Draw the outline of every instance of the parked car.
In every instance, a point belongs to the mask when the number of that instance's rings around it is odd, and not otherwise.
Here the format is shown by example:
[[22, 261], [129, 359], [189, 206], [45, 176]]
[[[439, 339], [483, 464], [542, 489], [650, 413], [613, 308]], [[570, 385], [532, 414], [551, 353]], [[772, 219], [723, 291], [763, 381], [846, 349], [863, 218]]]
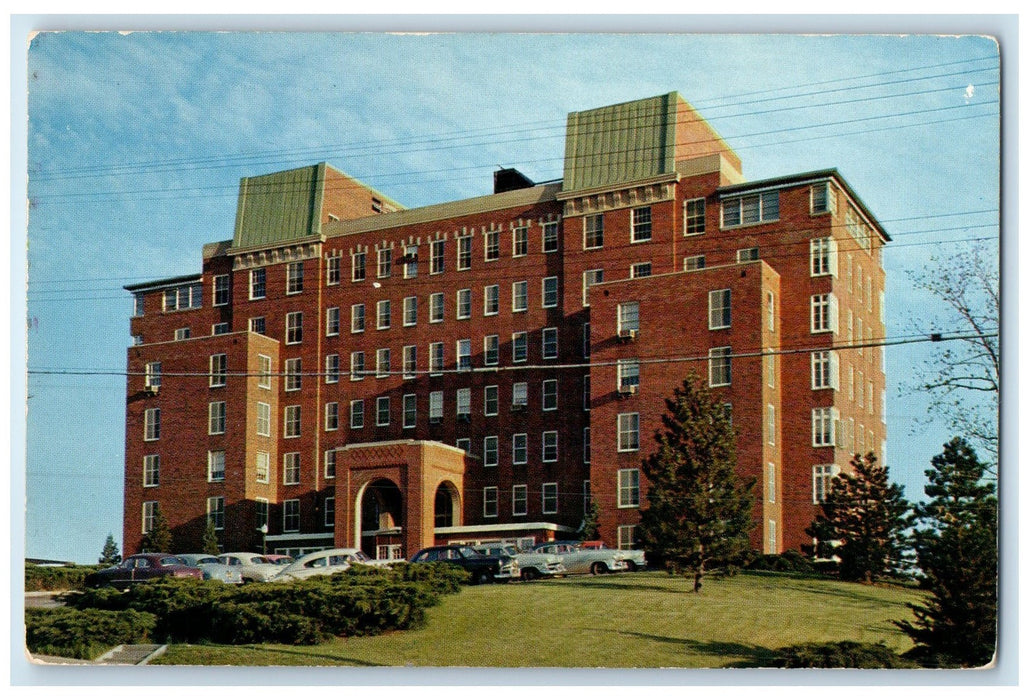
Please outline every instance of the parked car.
[[296, 559], [291, 556], [283, 554], [265, 554], [264, 557], [273, 564], [282, 565], [287, 565], [293, 563]]
[[567, 542], [551, 542], [538, 545], [534, 548], [535, 552], [539, 553], [560, 555], [568, 574], [601, 574], [611, 572], [625, 571], [628, 567], [625, 559], [613, 550], [594, 550], [581, 548], [577, 543]]
[[470, 572], [473, 583], [482, 584], [496, 580], [505, 581], [520, 576], [518, 559], [507, 555], [497, 556], [485, 556], [469, 546], [455, 545], [445, 545], [422, 549], [409, 559], [413, 563], [442, 562], [460, 566]]
[[346, 548], [325, 550], [307, 554], [281, 569], [271, 580], [276, 581], [295, 580], [320, 575], [328, 575], [349, 569], [353, 564], [362, 564], [372, 566], [385, 566], [387, 562], [369, 559], [360, 549]]
[[224, 564], [241, 567], [241, 575], [243, 583], [254, 582], [266, 582], [270, 580], [282, 570], [283, 566], [271, 563], [264, 555], [245, 552], [236, 552], [219, 555], [218, 559]]
[[[646, 567], [645, 551], [641, 550], [635, 550], [615, 549], [610, 551], [618, 552], [626, 561], [628, 571], [635, 571]], [[603, 541], [585, 541], [579, 544], [583, 549], [609, 550]]]
[[175, 556], [167, 553], [144, 553], [128, 557], [119, 564], [90, 574], [85, 577], [84, 586], [91, 588], [97, 588], [108, 586], [124, 589], [134, 584], [144, 582], [163, 577], [202, 579], [203, 573], [199, 568], [188, 566]]
[[241, 567], [228, 565], [221, 562], [214, 555], [190, 553], [174, 555], [187, 565], [201, 569], [204, 580], [217, 580], [229, 584], [242, 584], [242, 578]]
[[474, 547], [478, 552], [490, 556], [508, 556], [517, 559], [520, 572], [521, 579], [527, 581], [539, 578], [565, 574], [566, 569], [559, 555], [534, 552], [520, 552], [511, 544], [494, 543], [478, 545]]

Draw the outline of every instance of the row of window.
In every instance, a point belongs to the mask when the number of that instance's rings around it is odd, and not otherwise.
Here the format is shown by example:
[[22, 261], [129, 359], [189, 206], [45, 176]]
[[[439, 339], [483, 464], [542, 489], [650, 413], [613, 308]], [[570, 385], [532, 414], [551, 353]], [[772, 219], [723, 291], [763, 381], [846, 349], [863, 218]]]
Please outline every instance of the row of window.
[[[282, 502], [282, 532], [297, 532], [300, 528], [300, 499], [289, 499]], [[213, 525], [215, 530], [223, 530], [225, 526], [225, 499], [221, 496], [207, 497], [206, 506], [207, 520]], [[144, 535], [151, 531], [154, 527], [158, 509], [158, 501], [144, 501], [142, 505], [141, 531]], [[335, 522], [335, 516], [334, 497], [328, 497], [323, 500], [323, 508], [324, 526], [332, 528]], [[264, 499], [257, 499], [256, 504], [258, 509], [257, 520], [261, 525], [268, 525], [268, 501]]]
[[[558, 485], [555, 481], [541, 484], [541, 506], [543, 514], [558, 514]], [[512, 486], [511, 498], [512, 516], [523, 516], [528, 514], [528, 487], [524, 484]], [[483, 488], [483, 518], [494, 518], [499, 517], [499, 488], [494, 486], [489, 486]]]

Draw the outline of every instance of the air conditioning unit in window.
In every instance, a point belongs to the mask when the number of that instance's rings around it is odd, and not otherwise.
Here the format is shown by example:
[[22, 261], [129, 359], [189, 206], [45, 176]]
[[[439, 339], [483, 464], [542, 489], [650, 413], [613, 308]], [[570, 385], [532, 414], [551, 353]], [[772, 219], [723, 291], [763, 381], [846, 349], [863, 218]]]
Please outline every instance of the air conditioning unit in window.
[[636, 394], [638, 390], [638, 386], [633, 384], [623, 384], [619, 386], [618, 393], [622, 396], [631, 396]]
[[471, 417], [470, 413], [460, 413], [456, 416], [459, 422], [470, 423]]
[[442, 418], [437, 416], [433, 417], [430, 417], [429, 422], [431, 424], [439, 424], [442, 422]]
[[526, 403], [513, 403], [510, 409], [514, 412], [520, 412], [526, 410]]
[[621, 342], [628, 342], [635, 341], [638, 334], [638, 330], [634, 329], [623, 329], [618, 332], [618, 337]]
[[155, 395], [158, 393], [160, 387], [159, 383], [155, 384], [150, 382], [152, 381], [146, 378], [144, 388], [145, 392]]

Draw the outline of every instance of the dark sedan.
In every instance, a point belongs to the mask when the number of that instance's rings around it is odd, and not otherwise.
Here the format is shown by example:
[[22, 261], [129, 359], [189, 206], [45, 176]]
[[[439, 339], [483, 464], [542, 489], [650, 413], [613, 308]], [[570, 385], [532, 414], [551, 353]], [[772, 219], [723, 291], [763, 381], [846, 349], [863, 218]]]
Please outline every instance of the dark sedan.
[[509, 556], [486, 556], [467, 546], [450, 545], [432, 547], [421, 550], [409, 559], [413, 563], [441, 562], [460, 566], [470, 573], [472, 582], [479, 584], [500, 580], [504, 581], [516, 578], [520, 575], [517, 559]]
[[161, 577], [188, 578], [203, 579], [203, 572], [199, 568], [187, 566], [184, 562], [173, 555], [165, 553], [145, 553], [127, 557], [121, 564], [87, 575], [85, 579], [86, 587], [95, 588], [110, 586], [118, 588], [126, 588], [131, 585]]

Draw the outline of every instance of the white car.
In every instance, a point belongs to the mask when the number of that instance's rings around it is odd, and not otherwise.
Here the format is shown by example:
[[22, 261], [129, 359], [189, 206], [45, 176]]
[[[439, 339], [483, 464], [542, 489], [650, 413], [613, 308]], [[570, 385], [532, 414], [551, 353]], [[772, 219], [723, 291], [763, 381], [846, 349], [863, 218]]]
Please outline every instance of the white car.
[[585, 541], [580, 543], [580, 547], [584, 549], [604, 550], [616, 553], [622, 557], [626, 562], [628, 571], [634, 571], [646, 568], [646, 563], [645, 552], [642, 550], [610, 549], [601, 541]]
[[628, 568], [626, 560], [614, 550], [594, 550], [581, 548], [577, 543], [561, 542], [551, 542], [536, 546], [533, 551], [539, 553], [560, 555], [568, 574], [581, 574], [588, 573], [596, 575], [612, 572], [624, 571]]
[[527, 581], [547, 576], [564, 575], [566, 571], [560, 555], [534, 552], [520, 552], [511, 544], [494, 543], [477, 545], [473, 548], [482, 553], [491, 556], [500, 556], [505, 555], [517, 559], [521, 578]]
[[346, 548], [324, 550], [307, 554], [281, 569], [277, 575], [273, 577], [272, 581], [281, 581], [305, 579], [313, 576], [328, 575], [349, 569], [353, 564], [361, 564], [371, 566], [384, 566], [389, 562], [372, 560], [359, 549]]
[[241, 575], [244, 583], [255, 582], [267, 582], [283, 570], [283, 566], [272, 563], [262, 555], [254, 553], [243, 552], [224, 553], [217, 558], [224, 564], [241, 567]]

